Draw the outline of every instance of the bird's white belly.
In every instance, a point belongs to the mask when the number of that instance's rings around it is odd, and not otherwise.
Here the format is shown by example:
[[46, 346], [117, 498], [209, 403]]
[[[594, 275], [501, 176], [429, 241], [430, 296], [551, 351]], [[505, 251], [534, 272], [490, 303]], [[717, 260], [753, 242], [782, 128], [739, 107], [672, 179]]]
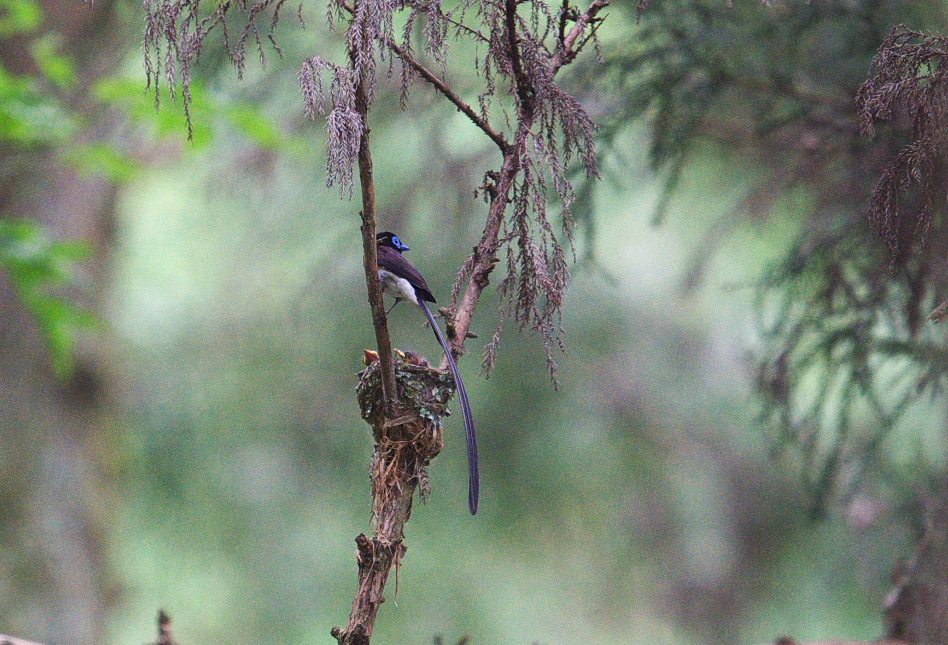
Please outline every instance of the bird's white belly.
[[408, 300], [417, 306], [418, 302], [414, 286], [406, 279], [395, 275], [381, 268], [379, 272], [382, 285], [383, 291], [396, 298], [404, 299]]

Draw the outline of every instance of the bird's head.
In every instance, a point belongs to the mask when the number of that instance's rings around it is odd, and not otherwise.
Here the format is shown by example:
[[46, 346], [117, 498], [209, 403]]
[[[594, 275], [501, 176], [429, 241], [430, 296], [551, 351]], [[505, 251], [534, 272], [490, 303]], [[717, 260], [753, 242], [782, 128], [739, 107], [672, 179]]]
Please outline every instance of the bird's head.
[[388, 231], [377, 234], [377, 244], [380, 246], [387, 246], [396, 250], [400, 253], [411, 249], [409, 247], [401, 242], [397, 235]]

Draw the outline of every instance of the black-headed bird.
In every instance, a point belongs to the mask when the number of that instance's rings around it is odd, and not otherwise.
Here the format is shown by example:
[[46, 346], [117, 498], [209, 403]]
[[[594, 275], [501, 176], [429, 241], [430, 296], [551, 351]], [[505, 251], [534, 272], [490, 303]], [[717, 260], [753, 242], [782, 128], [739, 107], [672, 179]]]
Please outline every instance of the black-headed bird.
[[403, 252], [410, 250], [396, 235], [390, 232], [382, 232], [377, 235], [377, 247], [379, 272], [384, 292], [396, 298], [395, 305], [402, 300], [408, 300], [422, 309], [443, 350], [458, 393], [466, 435], [469, 470], [469, 508], [472, 515], [477, 513], [479, 493], [478, 457], [474, 424], [466, 391], [453, 355], [427, 303], [436, 301], [422, 276], [403, 256]]

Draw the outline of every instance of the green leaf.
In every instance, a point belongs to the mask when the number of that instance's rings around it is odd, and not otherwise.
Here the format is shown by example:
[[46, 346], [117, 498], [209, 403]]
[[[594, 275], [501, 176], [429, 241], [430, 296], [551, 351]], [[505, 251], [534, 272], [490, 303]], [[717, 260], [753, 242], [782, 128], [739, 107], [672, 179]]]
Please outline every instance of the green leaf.
[[32, 42], [31, 47], [31, 52], [34, 59], [47, 79], [59, 88], [68, 89], [74, 86], [77, 82], [74, 66], [71, 58], [60, 53], [61, 43], [61, 37], [54, 33], [48, 33]]
[[42, 11], [37, 3], [30, 0], [0, 0], [0, 38], [7, 38], [16, 34], [32, 32], [39, 28], [43, 21]]
[[99, 175], [119, 184], [135, 178], [140, 170], [140, 165], [129, 156], [121, 152], [113, 145], [101, 142], [74, 145], [63, 153], [63, 159], [68, 163], [85, 175]]
[[0, 65], [0, 141], [25, 146], [59, 142], [71, 136], [76, 127], [75, 117], [64, 109], [55, 99], [43, 94], [36, 79], [26, 76], [19, 77], [11, 74]]
[[[173, 101], [166, 86], [159, 91], [160, 106], [156, 110], [155, 93], [151, 90], [146, 91], [141, 79], [123, 78], [108, 78], [98, 82], [91, 93], [102, 103], [120, 110], [134, 123], [151, 127], [155, 136], [162, 137], [171, 136], [178, 137], [187, 132], [187, 124], [179, 92]], [[210, 125], [218, 109], [210, 102], [207, 92], [201, 83], [193, 80], [190, 87], [192, 98], [190, 109], [192, 117], [193, 131], [192, 143], [194, 148], [204, 147], [212, 141], [213, 133]]]
[[5, 272], [20, 301], [37, 322], [50, 357], [54, 373], [59, 378], [66, 378], [72, 372], [75, 343], [80, 330], [95, 325], [95, 318], [63, 297], [50, 292], [51, 287], [66, 285], [73, 281], [75, 262], [89, 256], [89, 245], [75, 241], [55, 241], [35, 224], [23, 221], [0, 221], [0, 270]]
[[269, 150], [276, 150], [282, 147], [282, 138], [273, 121], [263, 114], [262, 110], [258, 107], [246, 104], [241, 104], [228, 109], [226, 115], [233, 125], [259, 147]]

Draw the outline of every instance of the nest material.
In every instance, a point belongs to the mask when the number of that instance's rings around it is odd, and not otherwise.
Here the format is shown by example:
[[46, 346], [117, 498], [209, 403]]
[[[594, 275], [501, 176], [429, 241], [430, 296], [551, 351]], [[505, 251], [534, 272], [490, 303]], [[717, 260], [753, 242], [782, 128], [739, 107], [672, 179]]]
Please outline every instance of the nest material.
[[386, 508], [396, 504], [400, 497], [412, 494], [416, 486], [420, 485], [423, 500], [428, 492], [428, 479], [426, 469], [431, 460], [439, 454], [444, 445], [441, 418], [450, 414], [446, 404], [454, 391], [454, 383], [449, 373], [436, 370], [419, 361], [406, 361], [403, 354], [396, 352], [394, 357], [397, 392], [396, 408], [387, 416], [382, 392], [380, 364], [375, 361], [359, 374], [359, 383], [356, 389], [362, 417], [372, 427], [376, 445], [371, 464], [371, 475], [373, 499], [373, 514], [377, 523], [385, 522]]

